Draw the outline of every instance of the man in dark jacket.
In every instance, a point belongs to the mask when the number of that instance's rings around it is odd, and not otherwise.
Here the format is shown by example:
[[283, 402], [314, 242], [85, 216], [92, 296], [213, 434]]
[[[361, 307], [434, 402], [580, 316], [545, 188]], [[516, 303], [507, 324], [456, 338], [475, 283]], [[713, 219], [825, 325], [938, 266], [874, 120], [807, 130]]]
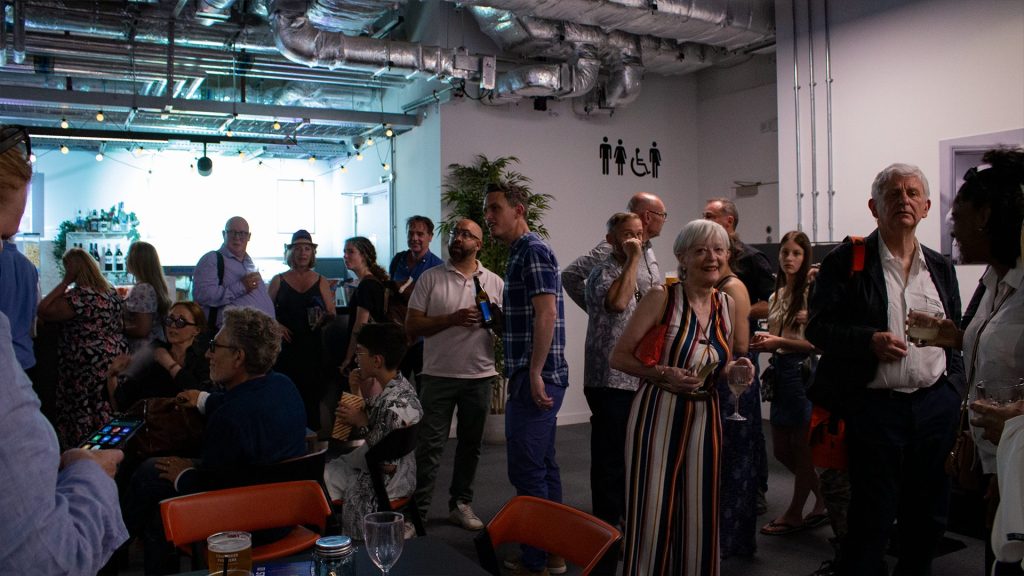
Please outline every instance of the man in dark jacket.
[[810, 303], [810, 318], [805, 336], [822, 351], [815, 384], [826, 388], [832, 401], [826, 407], [846, 418], [852, 495], [848, 534], [839, 558], [839, 574], [854, 576], [888, 575], [883, 558], [893, 522], [898, 521], [900, 548], [895, 574], [929, 575], [934, 548], [945, 528], [950, 482], [943, 470], [944, 457], [952, 446], [960, 396], [955, 384], [964, 370], [960, 351], [931, 347], [917, 347], [907, 343], [904, 325], [910, 309], [936, 311], [960, 324], [960, 299], [952, 262], [916, 241], [916, 226], [928, 213], [930, 204], [927, 180], [916, 166], [895, 163], [879, 173], [873, 184], [869, 206], [878, 228], [864, 241], [863, 267], [853, 265], [855, 249], [849, 241], [836, 248], [823, 262]]

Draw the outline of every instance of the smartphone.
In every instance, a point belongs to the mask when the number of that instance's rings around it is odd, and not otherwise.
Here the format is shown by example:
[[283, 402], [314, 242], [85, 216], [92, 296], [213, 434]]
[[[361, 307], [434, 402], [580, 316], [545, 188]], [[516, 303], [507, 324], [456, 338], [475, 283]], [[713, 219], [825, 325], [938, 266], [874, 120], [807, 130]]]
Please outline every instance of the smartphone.
[[87, 437], [85, 441], [79, 447], [88, 450], [115, 449], [123, 449], [128, 440], [139, 430], [144, 423], [143, 419], [121, 418], [114, 418]]

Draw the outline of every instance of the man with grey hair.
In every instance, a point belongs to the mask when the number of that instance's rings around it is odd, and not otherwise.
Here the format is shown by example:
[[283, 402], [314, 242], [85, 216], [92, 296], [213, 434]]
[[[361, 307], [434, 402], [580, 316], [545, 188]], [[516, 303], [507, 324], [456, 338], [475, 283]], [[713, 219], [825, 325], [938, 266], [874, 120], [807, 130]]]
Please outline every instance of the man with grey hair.
[[[638, 284], [644, 294], [653, 285], [662, 284], [661, 273], [650, 241], [659, 235], [668, 217], [663, 201], [656, 195], [645, 192], [638, 192], [631, 197], [627, 204], [627, 211], [637, 215], [642, 223], [644, 235], [642, 241], [642, 260], [638, 268]], [[587, 311], [586, 292], [586, 282], [592, 270], [612, 253], [612, 247], [607, 240], [602, 240], [588, 253], [576, 259], [561, 272], [561, 280], [567, 295], [583, 310]]]
[[206, 253], [197, 263], [193, 276], [193, 299], [203, 307], [211, 332], [223, 324], [222, 310], [229, 306], [241, 307], [250, 306], [257, 308], [273, 318], [275, 314], [274, 304], [269, 297], [267, 287], [251, 257], [246, 252], [251, 236], [248, 222], [240, 216], [233, 216], [225, 223], [222, 246], [217, 250]]
[[[643, 259], [644, 231], [641, 217], [631, 212], [618, 212], [607, 220], [605, 242], [611, 246], [611, 253], [594, 267], [586, 282], [588, 325], [585, 345], [584, 394], [591, 411], [591, 463], [590, 474], [592, 497], [592, 510], [595, 516], [615, 526], [620, 526], [625, 513], [625, 496], [626, 492], [625, 463], [626, 438], [631, 405], [639, 384], [639, 378], [613, 369], [609, 365], [611, 353], [643, 295], [651, 288], [648, 283], [642, 291], [638, 279], [638, 270]], [[608, 555], [594, 570], [594, 574], [615, 574], [617, 559], [614, 555]]]
[[[934, 311], [960, 324], [959, 288], [951, 261], [918, 242], [915, 229], [931, 207], [927, 179], [915, 165], [892, 164], [875, 177], [868, 206], [878, 225], [858, 249], [849, 239], [830, 253], [823, 261], [810, 302], [806, 337], [823, 352], [814, 378], [824, 388], [816, 400], [845, 419], [850, 462], [851, 499], [847, 534], [839, 549], [838, 574], [850, 576], [874, 576], [888, 573], [883, 559], [894, 519], [898, 524], [900, 548], [895, 574], [929, 575], [932, 557], [946, 524], [950, 479], [944, 472], [944, 459], [952, 446], [961, 395], [954, 383], [963, 377], [963, 360], [958, 350], [908, 345], [905, 324], [911, 309]], [[863, 268], [852, 263], [863, 256]]]

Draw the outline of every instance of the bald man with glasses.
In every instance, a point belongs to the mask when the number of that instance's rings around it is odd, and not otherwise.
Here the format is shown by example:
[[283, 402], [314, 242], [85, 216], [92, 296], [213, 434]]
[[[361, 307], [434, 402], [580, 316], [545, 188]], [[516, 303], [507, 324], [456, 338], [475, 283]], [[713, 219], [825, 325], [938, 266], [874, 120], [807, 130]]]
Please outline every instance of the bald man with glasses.
[[211, 330], [215, 330], [222, 325], [221, 311], [226, 307], [253, 307], [275, 318], [275, 309], [264, 282], [253, 261], [246, 251], [251, 235], [247, 221], [238, 215], [228, 220], [222, 233], [224, 241], [220, 249], [206, 253], [196, 265], [193, 280], [193, 299], [202, 306]]

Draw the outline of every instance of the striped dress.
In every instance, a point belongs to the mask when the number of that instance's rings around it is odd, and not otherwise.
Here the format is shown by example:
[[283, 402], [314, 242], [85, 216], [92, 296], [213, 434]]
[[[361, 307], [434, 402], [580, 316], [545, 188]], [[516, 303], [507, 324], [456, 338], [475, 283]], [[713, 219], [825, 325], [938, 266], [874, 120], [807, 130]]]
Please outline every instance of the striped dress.
[[624, 570], [625, 576], [669, 575], [673, 576], [714, 575], [719, 573], [718, 529], [718, 492], [721, 444], [721, 424], [714, 382], [730, 357], [728, 341], [732, 329], [726, 294], [713, 291], [711, 324], [703, 330], [688, 305], [680, 282], [672, 287], [676, 292], [666, 337], [666, 347], [661, 364], [697, 370], [711, 361], [718, 366], [701, 389], [711, 390], [710, 398], [698, 399], [670, 393], [643, 381], [632, 405], [627, 438], [627, 507]]

